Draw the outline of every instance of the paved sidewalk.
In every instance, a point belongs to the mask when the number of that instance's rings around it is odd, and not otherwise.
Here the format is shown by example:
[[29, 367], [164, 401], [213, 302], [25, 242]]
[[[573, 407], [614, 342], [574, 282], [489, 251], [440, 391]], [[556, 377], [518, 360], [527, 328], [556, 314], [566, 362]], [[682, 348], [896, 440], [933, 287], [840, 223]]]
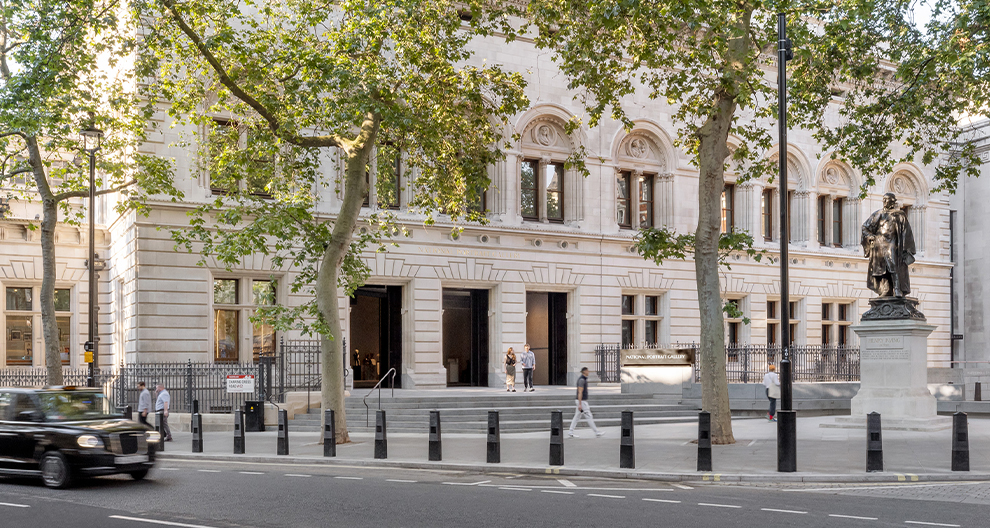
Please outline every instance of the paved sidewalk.
[[[229, 432], [204, 433], [204, 454], [191, 454], [191, 433], [174, 433], [175, 441], [167, 443], [164, 457], [202, 457], [211, 459], [297, 463], [323, 463], [536, 473], [560, 470], [560, 474], [647, 478], [691, 481], [712, 480], [729, 481], [779, 481], [838, 482], [938, 480], [990, 480], [990, 419], [970, 418], [971, 472], [950, 472], [951, 430], [932, 432], [883, 431], [885, 473], [866, 473], [866, 430], [820, 428], [819, 424], [835, 417], [798, 418], [798, 472], [790, 474], [776, 473], [776, 424], [762, 419], [737, 418], [732, 423], [737, 444], [713, 447], [713, 475], [696, 472], [697, 445], [690, 442], [697, 436], [697, 425], [693, 423], [636, 426], [636, 470], [619, 470], [619, 428], [605, 427], [606, 436], [597, 439], [583, 423], [578, 429], [579, 438], [565, 438], [565, 466], [552, 469], [548, 466], [550, 433], [505, 433], [501, 435], [501, 464], [486, 464], [486, 436], [481, 434], [443, 434], [443, 463], [428, 462], [427, 423], [422, 434], [405, 433], [388, 435], [388, 461], [374, 460], [374, 435], [369, 433], [351, 434], [352, 443], [337, 446], [337, 459], [323, 459], [318, 433], [294, 433], [290, 430], [290, 456], [276, 457], [277, 432], [248, 433], [246, 455], [232, 455], [233, 435]], [[565, 415], [565, 428], [570, 422]]]

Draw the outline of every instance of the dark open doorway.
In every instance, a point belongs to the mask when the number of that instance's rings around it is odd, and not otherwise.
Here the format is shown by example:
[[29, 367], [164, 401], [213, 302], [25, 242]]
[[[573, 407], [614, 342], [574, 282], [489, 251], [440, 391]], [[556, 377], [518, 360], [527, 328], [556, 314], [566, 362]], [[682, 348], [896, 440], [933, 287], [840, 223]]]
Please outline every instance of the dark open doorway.
[[526, 292], [527, 317], [526, 322], [527, 340], [536, 356], [537, 366], [534, 372], [534, 385], [567, 385], [567, 326], [566, 322], [567, 306], [567, 294], [556, 292]]
[[356, 290], [350, 300], [350, 337], [348, 341], [351, 366], [355, 388], [372, 387], [392, 368], [396, 368], [395, 387], [401, 387], [401, 337], [401, 318], [402, 286], [364, 286]]
[[489, 337], [488, 322], [489, 290], [442, 289], [443, 322], [443, 363], [447, 370], [447, 386], [488, 386], [489, 352], [488, 341]]

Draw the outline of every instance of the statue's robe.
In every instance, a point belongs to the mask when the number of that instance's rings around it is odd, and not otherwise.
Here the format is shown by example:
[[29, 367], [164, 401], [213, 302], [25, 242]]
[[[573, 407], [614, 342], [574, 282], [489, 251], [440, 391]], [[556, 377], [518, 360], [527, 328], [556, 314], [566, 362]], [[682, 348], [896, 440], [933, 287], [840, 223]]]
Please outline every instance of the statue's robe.
[[905, 212], [898, 208], [890, 210], [882, 209], [873, 213], [863, 225], [861, 243], [869, 260], [867, 286], [875, 292], [880, 293], [880, 281], [884, 275], [890, 274], [892, 285], [891, 295], [897, 295], [896, 287], [904, 296], [911, 292], [910, 286], [908, 266], [916, 261], [914, 257], [916, 251], [914, 237]]

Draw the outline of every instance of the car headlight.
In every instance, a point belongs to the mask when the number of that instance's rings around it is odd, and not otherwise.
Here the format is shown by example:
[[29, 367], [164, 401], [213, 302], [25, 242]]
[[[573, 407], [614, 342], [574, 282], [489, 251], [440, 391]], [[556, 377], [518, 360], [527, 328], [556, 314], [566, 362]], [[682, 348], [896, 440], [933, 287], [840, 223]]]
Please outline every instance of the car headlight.
[[77, 442], [80, 447], [87, 448], [97, 448], [103, 446], [103, 442], [98, 436], [92, 435], [82, 435], [77, 438]]
[[161, 438], [160, 434], [156, 431], [152, 430], [145, 433], [147, 442], [151, 443], [155, 443], [159, 442]]

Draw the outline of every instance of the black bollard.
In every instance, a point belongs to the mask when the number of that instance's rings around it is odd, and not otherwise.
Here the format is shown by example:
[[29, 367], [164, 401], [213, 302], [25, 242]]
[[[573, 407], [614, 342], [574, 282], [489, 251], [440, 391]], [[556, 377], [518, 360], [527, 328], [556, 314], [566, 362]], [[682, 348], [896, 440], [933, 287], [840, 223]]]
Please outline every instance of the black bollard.
[[790, 410], [781, 410], [776, 413], [777, 422], [778, 462], [778, 472], [797, 472], [796, 455], [796, 411]]
[[192, 453], [203, 453], [203, 440], [202, 419], [202, 415], [197, 412], [197, 413], [192, 414], [191, 419], [192, 443]]
[[705, 411], [699, 412], [698, 427], [698, 448], [697, 471], [712, 472], [712, 467], [711, 429], [711, 416], [709, 412]]
[[159, 435], [158, 450], [163, 452], [165, 449], [165, 439], [166, 437], [164, 431], [164, 411], [156, 411], [156, 429]]
[[974, 389], [974, 397], [973, 401], [982, 401], [982, 389], [981, 382], [975, 382]]
[[128, 420], [133, 420], [133, 412], [132, 407], [129, 405], [124, 407], [123, 412], [123, 417]]
[[872, 412], [867, 415], [867, 457], [866, 472], [880, 472], [884, 471], [882, 440], [882, 436], [881, 415], [876, 412]]
[[289, 455], [289, 446], [287, 410], [278, 410], [278, 417], [277, 448], [277, 455]]
[[499, 419], [499, 411], [488, 411], [488, 418], [487, 441], [487, 463], [500, 463], [500, 442]]
[[244, 415], [241, 409], [234, 410], [234, 435], [233, 454], [244, 454], [246, 445], [245, 440], [245, 426]]
[[622, 411], [621, 418], [620, 457], [620, 468], [624, 468], [635, 469], [635, 449], [634, 438], [633, 415], [633, 411]]
[[324, 426], [323, 431], [324, 453], [324, 457], [336, 457], [335, 420], [335, 412], [331, 409], [326, 409], [324, 412]]
[[951, 467], [952, 471], [970, 471], [969, 456], [968, 427], [968, 414], [961, 412], [956, 412], [953, 416], [953, 421], [951, 463]]
[[430, 411], [429, 438], [429, 461], [442, 461], [442, 445], [441, 428], [440, 411]]
[[562, 411], [551, 411], [551, 418], [550, 450], [549, 465], [560, 466], [564, 465], [564, 447], [563, 426]]
[[386, 418], [386, 414], [384, 410], [377, 410], [376, 415], [375, 444], [374, 455], [374, 459], [387, 459], [387, 441]]
[[193, 400], [192, 403], [192, 414], [195, 414], [199, 413], [199, 404], [198, 400]]

